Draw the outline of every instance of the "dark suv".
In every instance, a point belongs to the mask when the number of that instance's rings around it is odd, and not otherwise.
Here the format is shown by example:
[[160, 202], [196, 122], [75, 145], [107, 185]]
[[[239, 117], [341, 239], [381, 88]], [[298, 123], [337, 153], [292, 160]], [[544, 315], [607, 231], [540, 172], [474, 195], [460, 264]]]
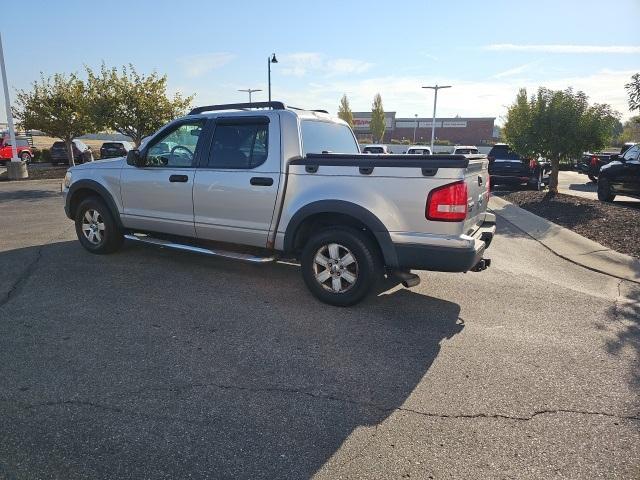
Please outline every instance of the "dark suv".
[[[90, 147], [78, 140], [73, 140], [72, 145], [73, 147], [74, 163], [79, 164], [94, 160]], [[50, 150], [51, 162], [54, 166], [60, 163], [69, 164], [68, 154], [66, 146], [63, 141], [56, 141], [52, 146]]]
[[602, 167], [598, 178], [598, 196], [599, 200], [608, 202], [613, 201], [616, 195], [621, 195], [640, 198], [640, 144], [636, 144], [627, 150], [621, 155]]
[[490, 180], [492, 186], [501, 185], [527, 186], [536, 190], [541, 190], [545, 184], [548, 184], [551, 167], [549, 162], [542, 158], [526, 158], [513, 151], [507, 144], [496, 144], [492, 148], [488, 155]]
[[126, 156], [129, 151], [135, 148], [131, 142], [125, 141], [118, 141], [114, 142], [104, 142], [100, 149], [100, 159], [122, 157]]

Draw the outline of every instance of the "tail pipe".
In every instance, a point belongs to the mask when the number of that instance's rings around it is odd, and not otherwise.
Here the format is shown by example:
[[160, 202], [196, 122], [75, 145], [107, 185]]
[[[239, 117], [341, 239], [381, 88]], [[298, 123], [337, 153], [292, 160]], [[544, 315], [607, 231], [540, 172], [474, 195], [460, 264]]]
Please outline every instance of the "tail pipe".
[[401, 282], [402, 285], [406, 288], [410, 288], [419, 285], [421, 280], [419, 276], [409, 271], [397, 271], [393, 273]]

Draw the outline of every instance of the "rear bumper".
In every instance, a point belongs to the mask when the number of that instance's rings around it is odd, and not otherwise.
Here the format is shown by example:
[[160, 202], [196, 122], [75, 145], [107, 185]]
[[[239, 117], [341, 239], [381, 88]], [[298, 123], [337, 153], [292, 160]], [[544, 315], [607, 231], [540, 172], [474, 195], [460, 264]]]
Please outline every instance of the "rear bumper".
[[523, 185], [533, 181], [531, 177], [524, 175], [517, 176], [513, 175], [490, 175], [491, 185]]
[[459, 239], [451, 239], [455, 246], [422, 244], [418, 243], [394, 243], [400, 269], [408, 269], [450, 272], [465, 272], [471, 270], [483, 257], [495, 234], [495, 215], [487, 214], [486, 220], [476, 232], [473, 237], [466, 237]]

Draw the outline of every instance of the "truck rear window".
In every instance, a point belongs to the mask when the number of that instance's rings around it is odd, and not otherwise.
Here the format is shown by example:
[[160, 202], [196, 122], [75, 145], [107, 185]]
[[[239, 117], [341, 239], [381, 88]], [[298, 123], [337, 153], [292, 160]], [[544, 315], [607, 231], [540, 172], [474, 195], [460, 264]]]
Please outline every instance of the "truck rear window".
[[350, 128], [346, 125], [338, 123], [310, 120], [303, 120], [301, 123], [301, 129], [303, 148], [303, 155], [310, 153], [321, 153], [325, 152], [334, 153], [359, 153], [358, 145]]

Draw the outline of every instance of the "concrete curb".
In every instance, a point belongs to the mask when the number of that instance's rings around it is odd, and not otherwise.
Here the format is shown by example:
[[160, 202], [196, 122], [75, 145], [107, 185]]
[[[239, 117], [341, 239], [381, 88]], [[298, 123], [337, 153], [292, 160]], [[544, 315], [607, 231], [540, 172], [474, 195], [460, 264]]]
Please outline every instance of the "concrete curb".
[[560, 257], [591, 270], [636, 283], [640, 283], [640, 260], [627, 255], [622, 254], [584, 237], [570, 230], [553, 223], [498, 197], [492, 197], [488, 207], [497, 215], [510, 222], [546, 247]]

